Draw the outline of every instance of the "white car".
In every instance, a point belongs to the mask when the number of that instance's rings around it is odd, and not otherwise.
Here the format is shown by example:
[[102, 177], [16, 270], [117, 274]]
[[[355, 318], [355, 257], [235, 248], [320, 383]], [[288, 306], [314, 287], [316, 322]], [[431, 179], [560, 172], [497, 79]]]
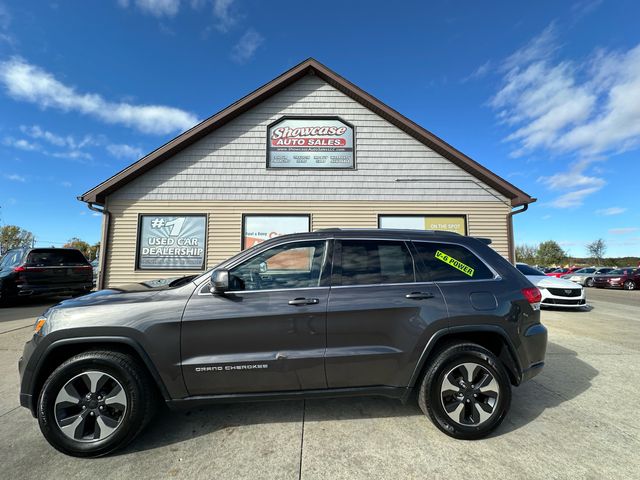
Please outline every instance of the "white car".
[[534, 268], [526, 264], [518, 263], [515, 267], [528, 278], [540, 291], [542, 295], [541, 306], [557, 307], [564, 308], [580, 308], [586, 305], [586, 298], [585, 289], [580, 285], [568, 280], [548, 276]]

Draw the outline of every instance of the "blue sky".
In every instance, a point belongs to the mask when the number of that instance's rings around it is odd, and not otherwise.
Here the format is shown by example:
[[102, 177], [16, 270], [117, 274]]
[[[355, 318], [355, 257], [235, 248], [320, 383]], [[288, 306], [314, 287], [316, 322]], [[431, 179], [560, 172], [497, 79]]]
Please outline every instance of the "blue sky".
[[308, 57], [314, 57], [538, 199], [526, 213], [515, 217], [517, 244], [556, 239], [573, 255], [585, 255], [584, 244], [602, 236], [609, 244], [608, 255], [640, 255], [639, 163], [640, 131], [640, 4], [634, 1], [516, 2], [421, 2], [327, 1], [191, 0], [0, 1], [0, 223], [19, 225], [34, 232], [41, 245], [60, 244], [75, 235], [92, 242], [99, 240], [100, 219], [75, 197], [196, 123], [214, 113]]

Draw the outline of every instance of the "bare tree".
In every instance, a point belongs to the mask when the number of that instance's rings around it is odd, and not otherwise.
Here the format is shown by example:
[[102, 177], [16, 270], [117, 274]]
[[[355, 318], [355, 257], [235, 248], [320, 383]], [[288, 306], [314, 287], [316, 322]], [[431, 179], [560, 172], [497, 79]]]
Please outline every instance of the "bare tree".
[[600, 238], [586, 245], [587, 250], [592, 258], [593, 258], [597, 261], [598, 265], [602, 265], [603, 259], [607, 249], [606, 243], [605, 243], [604, 239]]

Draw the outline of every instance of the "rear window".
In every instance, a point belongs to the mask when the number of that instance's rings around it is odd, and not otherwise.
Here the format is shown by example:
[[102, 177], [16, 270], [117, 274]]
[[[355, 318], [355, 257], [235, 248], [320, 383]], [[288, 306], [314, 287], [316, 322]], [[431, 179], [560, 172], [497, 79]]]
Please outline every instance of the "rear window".
[[15, 266], [19, 264], [23, 254], [23, 250], [13, 250], [6, 253], [0, 262], [0, 267], [8, 267]]
[[87, 265], [88, 263], [86, 259], [80, 251], [76, 250], [48, 249], [38, 249], [30, 252], [27, 258], [26, 264], [30, 266], [70, 266]]
[[416, 248], [423, 265], [426, 270], [427, 276], [425, 280], [436, 281], [459, 281], [492, 279], [494, 275], [491, 271], [478, 257], [465, 247], [458, 245], [440, 243], [422, 242], [413, 242]]
[[394, 241], [362, 240], [342, 240], [341, 266], [342, 276], [341, 285], [364, 285], [398, 283], [408, 283], [415, 282], [412, 257], [404, 242]]

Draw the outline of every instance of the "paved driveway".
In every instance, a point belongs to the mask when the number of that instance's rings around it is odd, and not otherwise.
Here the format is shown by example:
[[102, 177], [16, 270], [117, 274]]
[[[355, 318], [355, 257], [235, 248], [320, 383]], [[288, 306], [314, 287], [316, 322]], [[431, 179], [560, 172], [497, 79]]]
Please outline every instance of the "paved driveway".
[[3, 479], [91, 478], [169, 478], [202, 479], [263, 478], [267, 479], [476, 478], [542, 479], [559, 478], [640, 478], [640, 418], [637, 399], [640, 392], [640, 292], [587, 290], [593, 310], [579, 312], [543, 311], [543, 322], [549, 327], [550, 339], [546, 369], [534, 380], [514, 390], [512, 409], [502, 426], [491, 438], [469, 443], [448, 438], [433, 427], [413, 403], [404, 405], [392, 400], [372, 398], [280, 402], [223, 405], [177, 413], [164, 413], [126, 450], [108, 458], [85, 460], [69, 458], [50, 448], [38, 430], [37, 423], [25, 409], [19, 408], [16, 363], [25, 340], [29, 337], [34, 318], [45, 308], [40, 305], [0, 310], [0, 462]]

